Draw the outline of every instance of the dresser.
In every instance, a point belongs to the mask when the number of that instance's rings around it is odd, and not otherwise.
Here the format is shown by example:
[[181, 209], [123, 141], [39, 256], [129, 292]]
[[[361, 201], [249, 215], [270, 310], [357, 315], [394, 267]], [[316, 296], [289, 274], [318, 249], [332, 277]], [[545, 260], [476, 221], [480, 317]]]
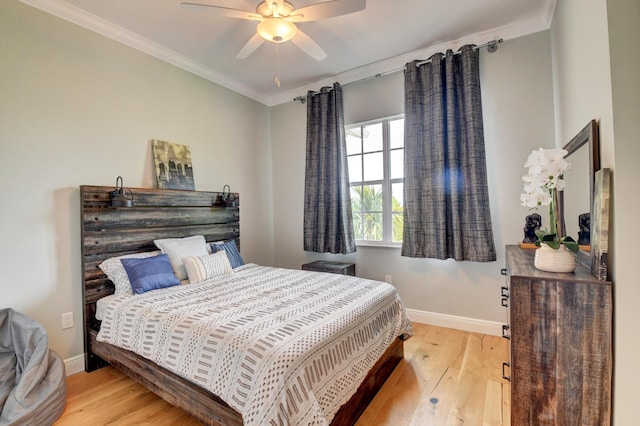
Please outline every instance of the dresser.
[[584, 265], [578, 264], [574, 273], [552, 273], [537, 270], [533, 264], [535, 249], [525, 249], [518, 246], [506, 246], [506, 285], [502, 289], [502, 304], [507, 310], [507, 323], [503, 328], [503, 336], [510, 341], [510, 359], [503, 364], [503, 376], [511, 381], [511, 425], [609, 425], [611, 416], [612, 336], [612, 282], [598, 281]]

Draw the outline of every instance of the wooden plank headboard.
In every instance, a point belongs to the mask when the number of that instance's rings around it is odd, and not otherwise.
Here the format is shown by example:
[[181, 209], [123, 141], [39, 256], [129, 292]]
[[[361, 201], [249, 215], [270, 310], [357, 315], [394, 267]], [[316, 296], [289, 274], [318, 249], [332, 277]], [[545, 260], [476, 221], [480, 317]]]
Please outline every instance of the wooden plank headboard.
[[239, 215], [240, 194], [234, 193], [235, 203], [232, 208], [216, 203], [222, 193], [214, 192], [135, 188], [127, 188], [133, 195], [133, 207], [113, 208], [109, 206], [111, 193], [116, 188], [101, 186], [81, 186], [80, 190], [83, 297], [84, 332], [85, 340], [85, 371], [92, 371], [105, 365], [104, 361], [91, 352], [89, 333], [99, 331], [99, 322], [95, 317], [96, 300], [114, 293], [114, 287], [97, 265], [108, 258], [126, 254], [156, 250], [153, 240], [160, 238], [177, 238], [203, 234], [208, 242], [234, 239], [240, 248]]

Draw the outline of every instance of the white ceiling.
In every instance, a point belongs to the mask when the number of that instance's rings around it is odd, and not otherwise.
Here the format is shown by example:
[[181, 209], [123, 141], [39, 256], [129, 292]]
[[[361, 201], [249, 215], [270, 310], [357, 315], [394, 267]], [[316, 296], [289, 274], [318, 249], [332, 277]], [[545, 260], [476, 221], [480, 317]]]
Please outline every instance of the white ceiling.
[[[275, 45], [266, 41], [247, 59], [236, 59], [236, 54], [254, 33], [258, 22], [226, 17], [205, 8], [198, 10], [180, 7], [181, 0], [19, 0], [28, 4], [145, 52], [268, 105], [276, 105], [335, 81], [342, 84], [402, 68], [406, 62], [416, 59], [424, 59], [436, 52], [470, 43], [482, 44], [495, 39], [510, 39], [549, 28], [556, 0], [367, 0], [366, 10], [320, 21], [298, 23], [298, 27], [320, 45], [328, 55], [323, 61], [316, 61], [301, 51], [291, 41], [280, 44], [280, 88], [275, 83]], [[188, 0], [255, 12], [259, 0]], [[291, 0], [295, 7], [301, 8], [324, 0]]]

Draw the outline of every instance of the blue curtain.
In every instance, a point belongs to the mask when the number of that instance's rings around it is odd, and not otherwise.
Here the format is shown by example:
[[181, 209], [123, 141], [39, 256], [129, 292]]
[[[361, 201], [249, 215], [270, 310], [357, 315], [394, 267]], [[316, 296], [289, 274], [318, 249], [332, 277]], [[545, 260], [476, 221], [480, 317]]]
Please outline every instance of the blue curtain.
[[464, 260], [483, 262], [496, 261], [496, 256], [490, 215], [483, 130], [478, 51], [468, 44], [455, 55], [451, 50], [431, 56], [429, 63], [417, 66], [417, 61], [407, 64], [405, 71], [405, 140], [404, 221], [402, 255], [412, 257]]
[[307, 96], [307, 130], [304, 217], [304, 251], [350, 254], [356, 251], [356, 247], [352, 221], [352, 215], [348, 172], [344, 123], [342, 89], [339, 83], [334, 83], [333, 88], [325, 87], [318, 93], [309, 92]]

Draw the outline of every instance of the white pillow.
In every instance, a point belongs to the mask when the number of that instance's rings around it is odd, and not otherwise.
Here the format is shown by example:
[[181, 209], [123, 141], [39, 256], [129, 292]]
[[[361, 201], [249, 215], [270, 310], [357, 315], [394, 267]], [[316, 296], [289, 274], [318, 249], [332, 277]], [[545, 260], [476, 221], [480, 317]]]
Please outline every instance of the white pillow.
[[232, 267], [224, 250], [219, 252], [204, 256], [183, 258], [183, 262], [189, 278], [189, 282], [193, 284], [220, 275], [232, 273]]
[[160, 239], [154, 241], [155, 244], [163, 253], [168, 255], [170, 263], [175, 274], [179, 280], [187, 279], [188, 276], [182, 259], [188, 257], [206, 256], [208, 254], [206, 241], [203, 235], [182, 238]]
[[115, 286], [115, 295], [119, 296], [122, 295], [133, 295], [131, 284], [127, 273], [120, 259], [129, 258], [134, 258], [138, 259], [156, 256], [160, 254], [160, 251], [156, 251], [130, 254], [129, 254], [107, 259], [98, 266], [107, 276], [109, 280], [111, 280]]

